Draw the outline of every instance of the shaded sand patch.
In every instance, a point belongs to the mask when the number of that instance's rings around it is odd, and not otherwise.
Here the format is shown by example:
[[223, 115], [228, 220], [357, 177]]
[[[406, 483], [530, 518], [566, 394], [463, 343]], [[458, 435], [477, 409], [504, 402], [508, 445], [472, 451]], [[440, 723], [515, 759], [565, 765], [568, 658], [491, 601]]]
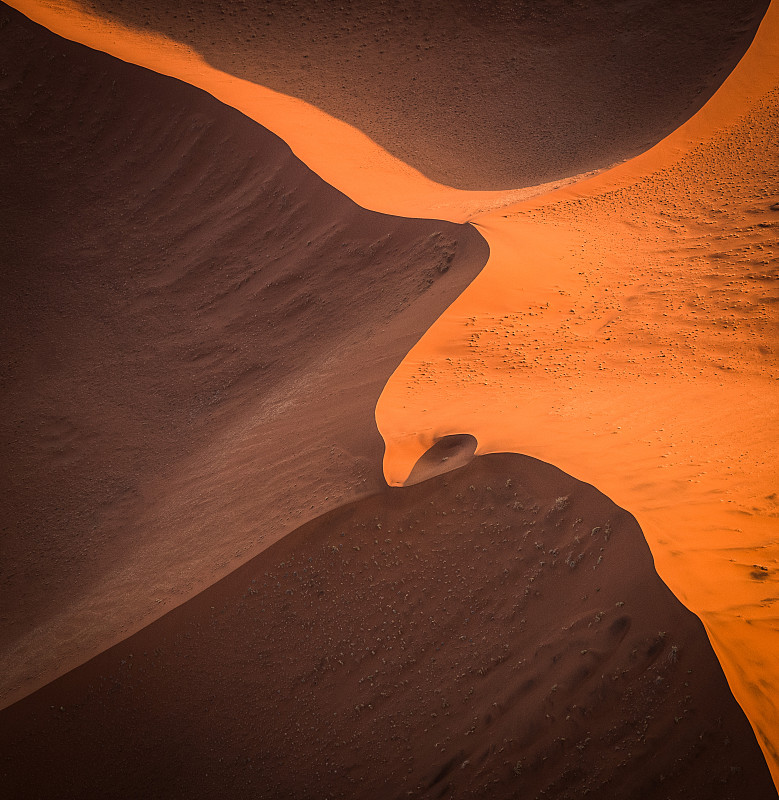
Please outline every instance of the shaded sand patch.
[[[143, 10], [139, 28], [129, 28], [119, 22], [124, 13], [133, 14], [132, 7], [117, 6], [112, 19], [98, 17], [86, 5], [70, 0], [53, 3], [39, 0], [16, 0], [8, 4], [60, 35], [202, 88], [279, 135], [300, 159], [326, 181], [366, 208], [404, 216], [441, 218], [461, 223], [480, 213], [555, 189], [640, 151], [687, 117], [720, 82], [751, 39], [765, 3], [743, 4], [736, 12], [731, 4], [713, 3], [706, 20], [713, 27], [699, 39], [691, 35], [678, 66], [681, 74], [700, 69], [707, 57], [692, 57], [695, 48], [718, 53], [718, 68], [705, 70], [706, 79], [689, 77], [689, 92], [678, 95], [679, 109], [666, 108], [653, 117], [656, 133], [650, 136], [645, 129], [634, 128], [641, 144], [626, 145], [622, 137], [611, 132], [613, 152], [605, 158], [603, 137], [596, 134], [588, 138], [581, 133], [595, 117], [608, 121], [608, 115], [596, 115], [589, 106], [578, 106], [575, 119], [569, 105], [565, 105], [565, 130], [576, 134], [568, 146], [549, 147], [547, 138], [529, 157], [534, 165], [542, 159], [553, 159], [544, 172], [507, 182], [505, 176], [497, 182], [508, 189], [464, 191], [432, 180], [415, 167], [415, 159], [406, 162], [372, 140], [362, 131], [321, 110], [329, 105], [320, 97], [321, 107], [215, 68], [184, 43], [194, 28], [181, 25], [184, 17], [170, 28], [176, 39], [143, 29], [151, 24], [148, 10]], [[675, 4], [653, 19], [654, 36], [660, 40], [681, 23], [673, 17], [680, 12]], [[458, 110], [457, 116], [474, 124], [477, 119], [491, 120], [482, 103], [475, 103], [480, 115]], [[713, 51], [704, 43], [707, 36], [716, 40], [721, 30], [727, 30], [727, 43]], [[738, 34], [721, 17], [732, 13], [743, 15]], [[210, 22], [205, 27], [212, 48], [223, 25]], [[450, 132], [438, 146], [441, 154], [451, 158], [453, 138]], [[633, 98], [628, 116], [642, 118], [647, 108]], [[597, 144], [594, 159], [577, 159], [585, 145]], [[632, 92], [648, 73], [640, 67], [629, 81]], [[572, 56], [573, 71], [583, 79], [582, 60]], [[517, 143], [511, 134], [513, 158], [503, 169], [516, 162]], [[642, 39], [648, 35], [646, 24], [633, 29]], [[600, 74], [588, 77], [590, 88], [599, 86]], [[526, 105], [513, 108], [527, 121]], [[661, 71], [668, 68], [667, 57], [657, 64]], [[539, 137], [537, 126], [529, 137], [535, 142]], [[625, 68], [619, 68], [620, 80], [627, 80]], [[440, 139], [441, 123], [436, 118], [435, 129]], [[469, 163], [459, 161], [460, 170], [470, 169]], [[544, 47], [550, 54], [563, 46]], [[503, 91], [496, 94], [503, 102], [508, 95]], [[640, 65], [633, 52], [630, 64]], [[685, 86], [685, 81], [677, 78], [674, 85]], [[243, 49], [235, 52], [244, 63]], [[447, 183], [458, 185], [454, 174]], [[543, 97], [547, 89], [533, 89]], [[613, 107], [613, 98], [603, 100]], [[438, 86], [436, 95], [445, 97]], [[480, 145], [478, 151], [490, 151]], [[543, 72], [534, 67], [536, 76]]]
[[766, 800], [777, 796], [746, 718], [732, 697], [699, 621], [673, 597], [654, 572], [650, 552], [634, 520], [602, 495], [549, 466], [518, 455], [481, 457], [462, 469], [406, 489], [392, 489], [335, 510], [292, 533], [222, 581], [99, 657], [0, 713], [0, 768], [8, 791], [18, 798], [46, 795], [54, 773], [60, 796], [153, 797], [377, 798], [462, 796], [507, 797], [709, 798]]
[[[410, 217], [434, 217], [462, 223], [477, 210], [499, 206], [539, 193], [544, 187], [503, 191], [463, 191], [436, 183], [380, 147], [364, 133], [303, 101], [225, 73], [207, 64], [199, 54], [179, 43], [164, 36], [141, 32], [95, 16], [74, 0], [51, 3], [40, 0], [14, 0], [9, 5], [58, 35], [112, 55], [120, 59], [179, 79], [206, 91], [222, 102], [236, 109], [281, 137], [290, 147], [296, 156], [328, 183], [365, 208]], [[564, 177], [549, 184], [549, 188], [569, 182], [572, 178]]]
[[411, 485], [464, 466], [471, 461], [475, 454], [477, 443], [477, 439], [469, 434], [453, 434], [442, 437], [419, 458], [404, 485]]
[[567, 0], [392, 0], [352, 0], [348, 3], [312, 3], [307, 0], [273, 0], [251, 4], [236, 0], [197, 4], [179, 0], [160, 0], [148, 6], [129, 0], [95, 0], [85, 7], [144, 32], [160, 32], [191, 47], [217, 69], [305, 101], [360, 130], [393, 155], [435, 181], [463, 189], [506, 189], [545, 183], [606, 166], [646, 150], [693, 114], [720, 84], [747, 47], [768, 4], [766, 0], [699, 0], [695, 3], [655, 0], [651, 3], [572, 3]]
[[311, 517], [383, 486], [380, 437], [374, 423], [374, 404], [388, 377], [415, 340], [462, 290], [485, 263], [488, 248], [475, 229], [446, 223], [405, 220], [365, 212], [314, 175], [273, 135], [200, 91], [57, 38], [9, 9], [1, 8], [0, 29], [3, 92], [0, 96], [0, 137], [11, 156], [0, 163], [3, 193], [0, 235], [3, 390], [0, 399], [2, 562], [0, 585], [0, 700], [5, 705], [88, 658], [200, 590]]

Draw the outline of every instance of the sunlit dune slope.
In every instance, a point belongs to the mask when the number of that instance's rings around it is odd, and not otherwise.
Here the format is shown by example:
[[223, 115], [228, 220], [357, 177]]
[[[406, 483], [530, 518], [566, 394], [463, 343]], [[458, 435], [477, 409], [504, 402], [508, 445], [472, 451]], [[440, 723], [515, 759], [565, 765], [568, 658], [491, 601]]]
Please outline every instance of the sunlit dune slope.
[[305, 168], [278, 139], [202, 92], [64, 41], [4, 7], [0, 13], [2, 192], [0, 222], [2, 391], [0, 395], [0, 439], [2, 450], [1, 696], [6, 703], [103, 649], [210, 583], [305, 520], [383, 485], [380, 440], [374, 421], [374, 404], [387, 378], [418, 337], [470, 281], [487, 259], [487, 247], [475, 229], [445, 223], [404, 220], [365, 212]]
[[649, 541], [660, 574], [677, 596], [703, 619], [734, 693], [755, 727], [775, 775], [779, 777], [779, 505], [774, 454], [779, 440], [777, 244], [779, 225], [779, 13], [772, 7], [749, 53], [734, 74], [698, 117], [644, 156], [610, 172], [501, 212], [477, 216], [476, 223], [491, 245], [488, 267], [418, 344], [391, 379], [376, 412], [388, 445], [384, 466], [389, 480], [403, 483], [418, 457], [441, 435], [468, 433], [478, 440], [477, 452], [513, 450], [542, 458], [593, 484], [635, 515]]
[[645, 150], [679, 125], [704, 103], [744, 52], [768, 3], [764, 0], [700, 0], [694, 4], [662, 0], [649, 3], [577, 2], [565, 0], [427, 0], [412, 2], [356, 0], [346, 3], [314, 3], [304, 0], [251, 3], [233, 0], [195, 4], [184, 0], [161, 0], [149, 5], [128, 0], [93, 0], [84, 7], [145, 32], [159, 32], [190, 46], [218, 69], [307, 102], [361, 130], [389, 152], [437, 182], [464, 189], [503, 189], [540, 184], [604, 167]]
[[730, 692], [699, 621], [676, 600], [655, 574], [650, 553], [635, 521], [601, 494], [549, 466], [515, 454], [480, 457], [462, 469], [409, 488], [388, 490], [331, 512], [291, 534], [211, 588], [97, 658], [0, 713], [0, 769], [6, 791], [16, 798], [47, 796], [55, 774], [59, 797], [270, 798], [524, 797], [764, 800], [777, 797], [755, 737]]

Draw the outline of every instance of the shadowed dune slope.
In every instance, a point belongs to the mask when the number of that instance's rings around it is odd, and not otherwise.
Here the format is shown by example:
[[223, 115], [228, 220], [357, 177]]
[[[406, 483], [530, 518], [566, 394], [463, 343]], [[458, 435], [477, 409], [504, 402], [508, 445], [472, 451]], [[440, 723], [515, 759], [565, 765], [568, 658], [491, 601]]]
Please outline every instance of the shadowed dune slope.
[[465, 467], [408, 488], [390, 489], [330, 512], [297, 530], [212, 587], [127, 640], [0, 714], [0, 775], [15, 798], [36, 797], [50, 789], [55, 774], [59, 797], [133, 798], [137, 797], [390, 798], [413, 797], [686, 798], [766, 800], [777, 797], [750, 726], [729, 692], [700, 622], [673, 597], [654, 572], [650, 552], [633, 518], [591, 487], [531, 458], [504, 454], [479, 457]]
[[465, 287], [487, 260], [488, 248], [474, 228], [366, 213], [301, 165], [279, 139], [203, 92], [60, 39], [0, 5], [0, 135], [6, 156], [0, 164], [1, 355], [0, 436], [2, 451], [2, 570], [0, 574], [0, 699], [7, 703], [88, 658], [218, 579], [300, 523], [384, 485], [381, 469], [382, 443], [374, 423], [375, 401], [393, 369], [423, 331]]
[[127, 0], [94, 0], [85, 7], [140, 29], [160, 32], [187, 44], [223, 71], [302, 99], [365, 132], [381, 146], [435, 181], [464, 189], [503, 189], [534, 185], [604, 167], [644, 151], [692, 115], [716, 89], [746, 49], [768, 4], [765, 0], [725, 0], [586, 3], [563, 0], [445, 0], [405, 3], [358, 0], [345, 4], [273, 1], [247, 4], [239, 0], [194, 4], [179, 0], [140, 4]]

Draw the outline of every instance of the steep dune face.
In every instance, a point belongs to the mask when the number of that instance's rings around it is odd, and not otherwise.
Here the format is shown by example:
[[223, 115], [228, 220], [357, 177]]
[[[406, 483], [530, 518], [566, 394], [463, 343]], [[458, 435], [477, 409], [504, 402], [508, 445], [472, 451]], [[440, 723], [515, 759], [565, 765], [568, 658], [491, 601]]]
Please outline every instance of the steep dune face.
[[373, 418], [375, 402], [388, 376], [418, 336], [464, 288], [486, 261], [487, 247], [475, 229], [444, 223], [405, 220], [367, 213], [330, 188], [295, 159], [283, 142], [198, 90], [59, 39], [3, 6], [0, 21], [3, 84], [0, 134], [7, 157], [2, 160], [2, 390], [0, 418], [2, 449], [2, 697], [5, 703], [82, 661], [205, 586], [307, 519], [383, 485], [380, 440]]
[[539, 184], [604, 167], [643, 151], [677, 127], [704, 103], [745, 51], [768, 4], [766, 0], [707, 0], [695, 3], [663, 2], [573, 3], [563, 0], [513, 2], [488, 0], [427, 0], [413, 3], [366, 0], [344, 3], [279, 2], [245, 3], [238, 0], [198, 4], [172, 0], [146, 5], [126, 0], [95, 0], [86, 7], [135, 28], [163, 33], [186, 44], [226, 72], [304, 100], [363, 131], [385, 149], [439, 183], [466, 189], [505, 189]]
[[408, 488], [390, 489], [336, 510], [295, 531], [216, 585], [96, 659], [0, 713], [0, 769], [6, 789], [18, 798], [46, 796], [51, 774], [57, 774], [58, 797], [150, 797], [379, 798], [448, 796], [578, 798], [776, 798], [767, 768], [744, 715], [733, 699], [699, 621], [681, 606], [655, 574], [649, 550], [634, 519], [592, 488], [545, 464], [512, 454], [478, 458], [466, 467]]

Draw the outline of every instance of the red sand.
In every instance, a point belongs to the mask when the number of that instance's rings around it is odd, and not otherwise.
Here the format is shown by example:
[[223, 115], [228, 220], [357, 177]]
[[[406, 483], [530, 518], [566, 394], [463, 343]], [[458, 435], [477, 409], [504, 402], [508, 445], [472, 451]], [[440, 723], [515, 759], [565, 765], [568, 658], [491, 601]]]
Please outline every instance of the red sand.
[[704, 619], [732, 687], [754, 725], [772, 768], [776, 770], [777, 627], [773, 591], [777, 559], [773, 466], [764, 456], [776, 447], [774, 381], [766, 358], [776, 345], [767, 266], [774, 260], [770, 188], [775, 182], [776, 11], [773, 7], [747, 57], [701, 114], [647, 154], [590, 181], [500, 213], [478, 213], [510, 204], [519, 193], [464, 193], [437, 186], [384, 153], [364, 137], [314, 110], [205, 67], [194, 55], [154, 37], [135, 36], [66, 10], [68, 17], [46, 16], [47, 23], [73, 36], [196, 83], [280, 132], [315, 171], [365, 205], [404, 214], [435, 214], [458, 220], [474, 216], [491, 245], [491, 259], [483, 275], [421, 342], [388, 386], [376, 414], [388, 444], [387, 477], [402, 482], [426, 447], [446, 433], [473, 433], [481, 451], [512, 449], [535, 454], [593, 482], [640, 518], [666, 582]]
[[217, 69], [306, 102], [361, 131], [394, 156], [437, 182], [463, 189], [508, 189], [545, 183], [603, 167], [643, 152], [688, 119], [721, 83], [747, 47], [768, 4], [767, 0], [721, 0], [575, 3], [567, 0], [351, 0], [347, 3], [314, 3], [309, 0], [265, 0], [256, 4], [233, 0], [195, 4], [184, 0], [156, 0], [152, 5], [126, 0], [93, 0], [84, 7], [139, 31], [161, 33], [192, 48]]
[[[482, 99], [468, 107], [453, 106], [460, 127], [466, 119], [471, 132], [464, 136], [441, 135], [441, 130], [451, 131], [429, 115], [422, 129], [406, 129], [407, 113], [380, 127], [396, 141], [425, 143], [421, 152], [408, 163], [386, 151], [360, 130], [342, 121], [348, 115], [341, 92], [331, 93], [333, 116], [306, 102], [215, 68], [223, 62], [211, 52], [208, 64], [199, 53], [182, 44], [193, 36], [224, 56], [238, 75], [251, 75], [267, 51], [255, 52], [246, 41], [239, 50], [224, 26], [232, 16], [223, 4], [197, 12], [189, 7], [174, 20], [157, 20], [162, 30], [169, 23], [173, 39], [148, 30], [153, 10], [143, 6], [137, 28], [128, 28], [113, 20], [99, 17], [75, 0], [61, 0], [55, 5], [39, 0], [16, 0], [9, 4], [62, 36], [200, 87], [279, 135], [300, 159], [325, 180], [364, 207], [398, 215], [466, 221], [476, 214], [568, 183], [580, 172], [601, 168], [639, 152], [680, 123], [711, 93], [747, 46], [765, 3], [745, 0], [734, 13], [731, 1], [710, 0], [704, 22], [690, 18], [678, 3], [670, 3], [663, 14], [655, 14], [650, 23], [641, 22], [631, 35], [642, 39], [641, 52], [660, 53], [681, 29], [688, 29], [687, 48], [660, 58], [647, 90], [658, 98], [647, 106], [647, 95], [633, 91], [647, 79], [646, 63], [635, 58], [635, 46], [625, 65], [618, 56], [607, 64], [610, 81], [619, 81], [626, 125], [621, 134], [633, 129], [632, 145], [616, 135], [606, 153], [601, 135], [585, 136], [594, 119], [589, 106], [562, 109], [565, 147], [552, 148], [536, 142], [537, 132], [520, 142], [520, 160], [531, 167], [543, 163], [541, 172], [514, 183], [513, 168], [518, 162], [517, 153], [492, 163], [493, 180], [477, 179], [478, 191], [463, 191], [436, 183], [413, 166], [440, 157], [451, 160], [454, 143], [468, 140], [472, 160], [455, 162], [459, 173], [475, 181], [474, 164], [485, 165], [493, 153], [515, 147], [513, 129], [483, 127], [478, 120], [492, 120]], [[548, 107], [548, 95], [596, 95], [604, 89], [604, 65], [569, 54], [567, 71], [551, 86], [536, 68], [537, 81], [528, 86], [531, 107]], [[440, 63], [427, 73], [435, 85], [435, 96], [444, 97], [440, 88], [452, 80], [451, 64]], [[519, 50], [523, 32], [506, 30], [500, 49]], [[526, 106], [510, 105], [513, 124], [526, 124]], [[475, 46], [482, 54], [495, 48], [495, 36], [477, 38]], [[497, 86], [490, 99], [506, 112], [504, 102], [511, 94]], [[744, 15], [737, 34], [721, 18], [735, 13]], [[586, 41], [592, 34], [586, 11], [576, 35]], [[565, 36], [543, 49], [558, 58]], [[316, 72], [327, 73], [327, 47], [323, 48]], [[681, 88], [675, 102], [668, 103], [668, 85]], [[116, 8], [114, 15], [133, 14], [134, 4]], [[455, 81], [459, 87], [472, 83], [483, 91], [484, 75], [477, 81]], [[716, 52], [718, 66], [699, 71]], [[615, 99], [608, 94], [601, 99], [606, 109], [613, 107]], [[577, 157], [595, 142], [592, 159]], [[651, 133], [646, 129], [646, 108], [652, 108]], [[610, 127], [609, 115], [603, 112], [600, 125]], [[595, 25], [597, 39], [609, 25]], [[489, 191], [496, 186], [519, 186], [505, 191]], [[487, 132], [492, 145], [486, 145], [478, 138]], [[355, 105], [363, 111], [371, 106], [359, 100]], [[194, 13], [204, 28], [191, 24]], [[243, 19], [247, 8], [234, 11]], [[638, 128], [628, 120], [644, 120]], [[673, 62], [678, 73], [667, 72]]]
[[2, 458], [1, 695], [5, 705], [109, 646], [204, 588], [303, 522], [384, 485], [381, 469], [382, 442], [374, 423], [374, 406], [385, 381], [417, 338], [473, 278], [488, 257], [484, 241], [472, 227], [383, 216], [361, 210], [306, 169], [280, 140], [200, 91], [57, 38], [8, 9], [2, 9], [2, 141], [14, 157], [2, 160], [2, 336], [3, 390], [0, 402]]
[[451, 797], [606, 798], [767, 800], [777, 795], [748, 722], [730, 694], [700, 622], [675, 599], [654, 572], [650, 552], [634, 520], [593, 489], [544, 464], [512, 454], [479, 458], [463, 469], [406, 489], [392, 489], [333, 511], [289, 535], [219, 583], [114, 648], [0, 714], [0, 777], [13, 798], [49, 796], [84, 798], [346, 798]]
[[492, 249], [487, 267], [413, 350], [390, 381], [377, 407], [377, 421], [387, 443], [384, 471], [392, 483], [403, 482], [420, 454], [441, 435], [468, 432], [478, 440], [478, 452], [518, 451], [541, 458], [594, 485], [636, 516], [652, 549], [660, 575], [683, 602], [703, 619], [734, 693], [754, 725], [775, 775], [779, 780], [779, 550], [775, 452], [779, 433], [776, 354], [779, 349], [776, 280], [779, 83], [779, 7], [772, 6], [749, 53], [708, 105], [692, 120], [643, 156], [572, 187], [475, 219]]

